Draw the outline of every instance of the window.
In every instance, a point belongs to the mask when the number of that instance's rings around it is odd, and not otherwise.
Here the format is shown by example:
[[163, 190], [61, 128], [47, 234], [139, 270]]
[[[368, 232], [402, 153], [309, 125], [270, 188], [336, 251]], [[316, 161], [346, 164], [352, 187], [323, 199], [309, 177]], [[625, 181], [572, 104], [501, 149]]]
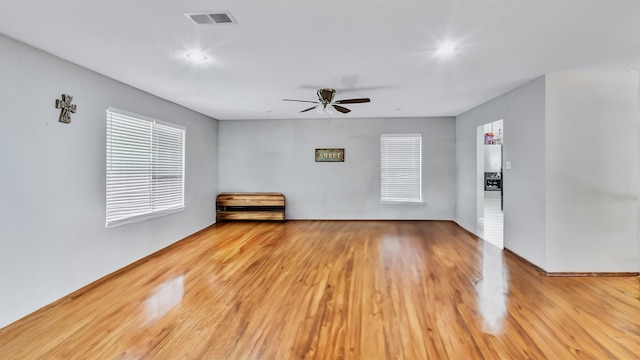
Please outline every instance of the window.
[[109, 107], [107, 111], [106, 168], [106, 226], [110, 227], [170, 214], [184, 209], [184, 158], [185, 128]]
[[380, 201], [383, 203], [422, 203], [422, 187], [421, 134], [383, 134], [381, 138], [381, 197]]

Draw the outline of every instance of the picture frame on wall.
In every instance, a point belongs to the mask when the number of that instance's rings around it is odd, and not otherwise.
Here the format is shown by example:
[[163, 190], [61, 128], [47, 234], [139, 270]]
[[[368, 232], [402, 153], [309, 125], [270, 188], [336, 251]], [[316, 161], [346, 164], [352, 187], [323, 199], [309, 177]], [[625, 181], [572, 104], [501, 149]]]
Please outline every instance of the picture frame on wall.
[[344, 162], [344, 148], [325, 148], [323, 149], [315, 149], [315, 162]]

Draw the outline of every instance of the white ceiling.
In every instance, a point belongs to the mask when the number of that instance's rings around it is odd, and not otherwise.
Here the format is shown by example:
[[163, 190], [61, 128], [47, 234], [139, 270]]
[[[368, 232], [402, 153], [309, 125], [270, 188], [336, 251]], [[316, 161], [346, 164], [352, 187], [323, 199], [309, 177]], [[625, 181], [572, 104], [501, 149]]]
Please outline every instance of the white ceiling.
[[[0, 15], [0, 32], [8, 36], [115, 79], [220, 120], [325, 117], [313, 111], [300, 114], [307, 104], [281, 101], [285, 98], [315, 100], [317, 87], [337, 88], [336, 99], [370, 96], [372, 103], [347, 105], [353, 112], [339, 117], [455, 116], [543, 74], [570, 71], [623, 71], [640, 69], [640, 1], [599, 0], [477, 0], [473, 1], [349, 0], [219, 0], [3, 0]], [[183, 13], [228, 9], [239, 23], [234, 25], [195, 25]], [[444, 58], [435, 55], [438, 44], [447, 40], [455, 41], [458, 48], [454, 57]], [[184, 54], [194, 48], [206, 53], [210, 61], [199, 65], [189, 63]]]

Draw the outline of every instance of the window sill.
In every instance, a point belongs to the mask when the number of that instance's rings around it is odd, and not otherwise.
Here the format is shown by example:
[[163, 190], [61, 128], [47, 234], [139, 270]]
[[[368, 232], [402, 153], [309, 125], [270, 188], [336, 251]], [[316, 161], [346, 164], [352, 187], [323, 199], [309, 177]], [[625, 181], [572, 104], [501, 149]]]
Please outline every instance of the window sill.
[[384, 200], [380, 199], [380, 204], [385, 205], [410, 205], [419, 206], [424, 205], [424, 201], [420, 200], [413, 201], [409, 200]]
[[146, 221], [152, 219], [161, 217], [186, 210], [185, 205], [180, 207], [157, 211], [156, 212], [139, 215], [125, 218], [116, 220], [109, 221], [106, 225], [107, 228], [115, 227], [131, 223], [136, 223]]

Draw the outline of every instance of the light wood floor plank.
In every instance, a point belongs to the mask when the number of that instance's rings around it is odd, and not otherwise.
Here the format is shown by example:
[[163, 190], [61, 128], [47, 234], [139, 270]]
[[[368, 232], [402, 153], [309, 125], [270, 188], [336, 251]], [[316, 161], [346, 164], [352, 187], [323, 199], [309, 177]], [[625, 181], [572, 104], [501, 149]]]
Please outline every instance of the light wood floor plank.
[[401, 359], [640, 359], [640, 283], [638, 277], [546, 277], [511, 254], [486, 245], [450, 221], [291, 221], [283, 223], [219, 223], [69, 296], [0, 330], [0, 359]]

